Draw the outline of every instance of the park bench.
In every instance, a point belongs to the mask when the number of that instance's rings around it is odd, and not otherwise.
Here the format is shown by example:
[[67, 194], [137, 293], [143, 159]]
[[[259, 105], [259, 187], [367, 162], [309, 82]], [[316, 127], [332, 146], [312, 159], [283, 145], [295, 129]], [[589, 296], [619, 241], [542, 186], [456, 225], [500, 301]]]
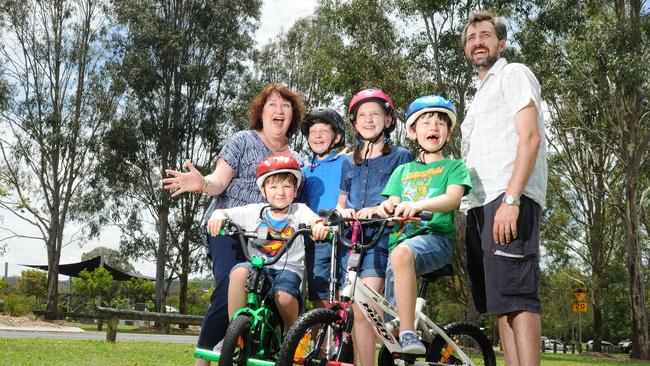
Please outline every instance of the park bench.
[[189, 315], [173, 313], [162, 313], [131, 310], [121, 310], [98, 306], [96, 316], [98, 320], [104, 320], [107, 324], [106, 341], [111, 342], [115, 342], [116, 338], [118, 321], [121, 319], [124, 320], [132, 320], [153, 321], [165, 324], [168, 324], [202, 325], [203, 316]]

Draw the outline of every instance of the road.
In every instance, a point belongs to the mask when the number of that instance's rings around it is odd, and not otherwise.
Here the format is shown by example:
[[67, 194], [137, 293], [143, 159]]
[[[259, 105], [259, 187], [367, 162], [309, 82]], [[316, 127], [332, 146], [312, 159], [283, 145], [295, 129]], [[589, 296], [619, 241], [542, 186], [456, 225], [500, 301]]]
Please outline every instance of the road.
[[[0, 338], [39, 338], [56, 339], [79, 340], [106, 340], [106, 332], [89, 331], [77, 332], [44, 331], [6, 330], [0, 330]], [[198, 336], [180, 335], [151, 334], [131, 333], [123, 333], [117, 332], [117, 342], [142, 342], [147, 341], [152, 342], [196, 344]]]

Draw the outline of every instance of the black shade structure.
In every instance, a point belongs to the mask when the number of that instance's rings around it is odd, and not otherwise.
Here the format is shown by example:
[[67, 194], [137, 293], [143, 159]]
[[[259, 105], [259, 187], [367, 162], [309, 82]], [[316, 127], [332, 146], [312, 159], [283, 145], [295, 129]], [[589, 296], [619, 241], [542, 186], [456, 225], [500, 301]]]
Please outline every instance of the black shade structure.
[[[111, 266], [103, 260], [102, 256], [98, 256], [81, 262], [66, 264], [59, 264], [59, 274], [66, 275], [72, 277], [79, 277], [80, 272], [85, 269], [91, 272], [100, 266], [105, 268], [112, 276], [114, 280], [123, 281], [127, 281], [133, 278], [139, 278], [147, 280], [154, 280], [154, 278], [144, 276], [128, 274]], [[32, 265], [22, 264], [22, 266], [39, 269], [46, 271], [48, 271], [49, 265]]]

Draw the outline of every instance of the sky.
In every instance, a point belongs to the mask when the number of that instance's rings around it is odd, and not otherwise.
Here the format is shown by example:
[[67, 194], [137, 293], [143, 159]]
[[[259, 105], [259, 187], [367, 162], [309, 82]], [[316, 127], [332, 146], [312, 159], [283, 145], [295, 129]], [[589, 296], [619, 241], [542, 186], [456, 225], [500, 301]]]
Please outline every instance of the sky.
[[[316, 5], [317, 0], [265, 0], [262, 9], [260, 25], [255, 35], [257, 47], [260, 47], [267, 43], [282, 31], [288, 30], [293, 24], [298, 19], [312, 14]], [[4, 278], [5, 272], [5, 263], [8, 263], [8, 276], [19, 276], [21, 271], [28, 269], [18, 264], [47, 264], [47, 250], [42, 240], [37, 240], [21, 238], [15, 238], [7, 241], [7, 252], [0, 256], [0, 278]], [[62, 250], [60, 264], [66, 264], [80, 261], [82, 254], [100, 246], [117, 249], [119, 245], [119, 230], [110, 227], [103, 231], [98, 239], [85, 243], [81, 248], [77, 242], [66, 245]], [[32, 226], [17, 218], [9, 212], [0, 210], [0, 237], [6, 237], [10, 233], [5, 229], [9, 228], [14, 232], [26, 235], [36, 235]], [[137, 271], [147, 276], [155, 277], [155, 264], [151, 262], [137, 262], [131, 261]], [[70, 241], [73, 237], [74, 228], [66, 231], [65, 240]], [[65, 275], [60, 279], [68, 279]]]

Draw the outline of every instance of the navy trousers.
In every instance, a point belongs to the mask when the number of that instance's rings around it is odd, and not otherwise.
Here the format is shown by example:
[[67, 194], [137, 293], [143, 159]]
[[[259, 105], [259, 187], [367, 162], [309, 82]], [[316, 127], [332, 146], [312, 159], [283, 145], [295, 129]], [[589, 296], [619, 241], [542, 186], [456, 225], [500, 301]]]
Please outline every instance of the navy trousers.
[[212, 269], [215, 280], [215, 289], [211, 296], [209, 308], [203, 320], [197, 344], [199, 348], [211, 350], [220, 341], [224, 338], [229, 323], [227, 302], [228, 298], [229, 275], [231, 270], [236, 264], [244, 261], [244, 257], [239, 242], [232, 237], [220, 236], [213, 237], [209, 235], [208, 239], [212, 260]]

